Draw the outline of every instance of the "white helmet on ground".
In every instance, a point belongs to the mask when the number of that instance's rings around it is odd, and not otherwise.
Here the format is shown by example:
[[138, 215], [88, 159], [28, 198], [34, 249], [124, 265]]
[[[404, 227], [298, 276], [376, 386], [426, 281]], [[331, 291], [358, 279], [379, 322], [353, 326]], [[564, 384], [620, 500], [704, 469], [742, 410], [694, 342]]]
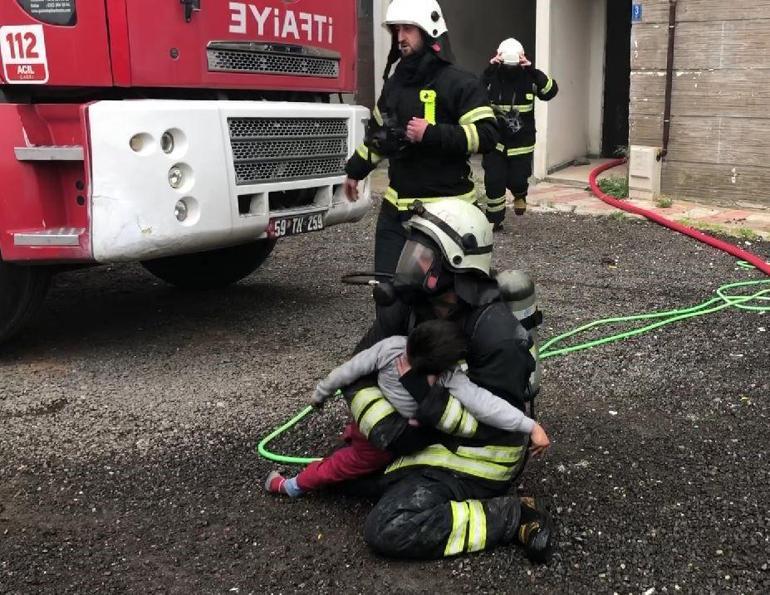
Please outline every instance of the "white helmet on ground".
[[418, 26], [431, 38], [437, 38], [444, 34], [448, 31], [442, 9], [436, 0], [393, 0], [388, 8], [383, 26], [389, 29], [392, 25], [403, 24]]
[[523, 45], [517, 40], [513, 38], [507, 38], [499, 46], [497, 52], [501, 57], [504, 64], [511, 65], [516, 65], [520, 63], [521, 58], [525, 55], [525, 51]]
[[422, 205], [415, 204], [414, 214], [405, 225], [410, 229], [421, 232], [433, 240], [441, 250], [447, 266], [455, 272], [479, 272], [489, 277], [492, 260], [493, 235], [492, 228], [485, 215], [478, 207], [459, 199], [446, 199]]

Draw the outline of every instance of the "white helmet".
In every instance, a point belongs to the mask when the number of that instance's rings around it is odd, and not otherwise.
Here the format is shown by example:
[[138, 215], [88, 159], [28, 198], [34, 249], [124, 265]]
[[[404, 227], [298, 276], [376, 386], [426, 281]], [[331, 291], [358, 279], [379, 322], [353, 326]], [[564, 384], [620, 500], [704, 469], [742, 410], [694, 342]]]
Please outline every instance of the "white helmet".
[[436, 0], [393, 0], [388, 8], [383, 26], [389, 29], [391, 25], [403, 24], [414, 25], [423, 30], [429, 37], [437, 38], [448, 31], [442, 9]]
[[516, 65], [520, 63], [520, 59], [525, 55], [525, 51], [523, 45], [517, 40], [513, 38], [507, 38], [499, 46], [497, 52], [502, 58], [504, 64], [511, 65]]
[[406, 226], [411, 229], [418, 230], [433, 240], [442, 251], [447, 266], [456, 272], [467, 272], [478, 271], [489, 277], [492, 259], [493, 236], [492, 227], [485, 215], [479, 208], [465, 201], [457, 199], [446, 199], [422, 205], [415, 203], [414, 215], [407, 221]]

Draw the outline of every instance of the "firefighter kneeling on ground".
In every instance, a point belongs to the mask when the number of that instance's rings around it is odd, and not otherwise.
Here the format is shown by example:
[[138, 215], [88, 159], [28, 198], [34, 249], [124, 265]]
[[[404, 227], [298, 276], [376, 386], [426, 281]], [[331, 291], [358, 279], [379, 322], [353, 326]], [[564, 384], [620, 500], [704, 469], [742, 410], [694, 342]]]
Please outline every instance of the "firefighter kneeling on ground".
[[535, 68], [527, 58], [520, 42], [510, 37], [502, 42], [483, 75], [483, 82], [487, 89], [492, 106], [498, 117], [501, 141], [494, 150], [483, 156], [485, 175], [487, 217], [494, 225], [495, 231], [502, 229], [506, 206], [506, 187], [514, 195], [514, 211], [517, 216], [525, 214], [528, 189], [528, 180], [532, 173], [536, 134], [534, 110], [535, 98], [548, 101], [554, 98], [559, 90], [556, 82], [541, 71]]
[[[388, 8], [384, 25], [392, 33], [392, 44], [384, 74], [385, 84], [372, 116], [365, 140], [347, 163], [346, 195], [351, 200], [357, 200], [357, 183], [368, 176], [382, 159], [389, 159], [389, 186], [384, 196], [376, 227], [375, 270], [385, 276], [393, 273], [406, 238], [403, 222], [410, 217], [409, 207], [417, 198], [426, 204], [443, 197], [474, 203], [476, 195], [468, 159], [471, 154], [488, 152], [494, 148], [498, 140], [496, 118], [478, 78], [454, 66], [447, 27], [440, 5], [434, 0], [394, 0]], [[393, 76], [388, 78], [391, 68], [397, 62]]]
[[[502, 432], [479, 422], [440, 384], [429, 384], [428, 378], [407, 372], [400, 380], [418, 404], [419, 428], [409, 424], [380, 393], [374, 377], [343, 390], [354, 417], [353, 431], [362, 433], [375, 447], [389, 444], [392, 451], [407, 453], [397, 457], [373, 483], [381, 497], [365, 523], [365, 540], [378, 554], [408, 558], [436, 558], [489, 549], [498, 545], [518, 543], [532, 561], [545, 561], [549, 557], [553, 532], [551, 520], [538, 501], [508, 493], [526, 461], [529, 434]], [[454, 199], [413, 206], [414, 214], [407, 224], [409, 235], [398, 262], [392, 283], [380, 283], [374, 293], [380, 307], [376, 321], [356, 348], [356, 353], [392, 335], [406, 335], [422, 321], [439, 318], [456, 322], [467, 336], [467, 375], [472, 381], [524, 411], [534, 392], [529, 380], [536, 363], [530, 352], [530, 337], [502, 297], [499, 286], [490, 273], [492, 254], [492, 229], [483, 212], [474, 206]]]

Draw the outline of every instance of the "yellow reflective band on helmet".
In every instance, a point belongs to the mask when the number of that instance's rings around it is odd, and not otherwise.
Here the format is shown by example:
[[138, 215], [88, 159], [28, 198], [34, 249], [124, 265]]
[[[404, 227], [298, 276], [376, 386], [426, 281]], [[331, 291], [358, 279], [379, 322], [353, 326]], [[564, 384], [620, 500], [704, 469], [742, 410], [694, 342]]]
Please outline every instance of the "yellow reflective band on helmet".
[[461, 420], [463, 409], [460, 403], [457, 399], [450, 395], [447, 402], [447, 405], [441, 418], [436, 428], [448, 434], [453, 433]]
[[465, 502], [450, 501], [452, 516], [452, 530], [449, 536], [445, 549], [444, 556], [449, 556], [456, 555], [463, 552], [470, 513], [468, 506]]
[[459, 426], [454, 435], [469, 438], [474, 436], [478, 428], [478, 422], [469, 411], [463, 410], [462, 418]]
[[384, 199], [391, 203], [400, 211], [407, 211], [414, 201], [418, 200], [425, 204], [450, 199], [457, 199], [472, 203], [476, 202], [476, 190], [474, 189], [465, 194], [453, 196], [433, 197], [400, 198], [395, 190], [390, 187], [388, 187], [384, 195]]
[[532, 103], [528, 103], [530, 104], [524, 104], [516, 105], [512, 106], [519, 111], [521, 113], [525, 113], [532, 112], [534, 108], [534, 104]]
[[486, 518], [482, 503], [478, 500], [469, 500], [467, 502], [469, 509], [468, 534], [468, 542], [467, 553], [475, 552], [484, 550], [486, 545], [486, 537], [487, 533]]
[[472, 154], [478, 152], [480, 143], [477, 129], [475, 124], [463, 124], [462, 127], [465, 133], [467, 139], [468, 153]]
[[460, 125], [473, 123], [480, 120], [488, 118], [495, 118], [494, 112], [490, 106], [482, 106], [469, 111], [462, 115], [459, 120]]
[[373, 151], [370, 150], [367, 146], [362, 144], [356, 149], [356, 153], [363, 159], [374, 164], [379, 163], [382, 159], [382, 157]]
[[535, 148], [535, 144], [530, 146], [523, 147], [517, 148], [512, 148], [507, 150], [507, 155], [512, 156], [528, 154], [533, 152]]
[[378, 423], [384, 418], [396, 412], [395, 408], [384, 398], [381, 400], [375, 403], [368, 408], [359, 422], [359, 428], [362, 434], [368, 438], [371, 431], [377, 423]]
[[378, 106], [375, 106], [373, 112], [373, 116], [377, 124], [381, 126], [383, 125], [383, 119], [380, 111]]
[[457, 448], [456, 454], [470, 459], [489, 461], [502, 464], [516, 464], [521, 460], [525, 446], [495, 446], [473, 447], [461, 446]]
[[428, 121], [431, 124], [436, 124], [436, 97], [437, 95], [435, 90], [425, 89], [419, 92], [420, 101], [424, 104], [424, 119]]
[[553, 80], [550, 78], [548, 78], [548, 81], [545, 86], [541, 89], [540, 93], [542, 94], [546, 94], [552, 89], [553, 85]]
[[452, 452], [442, 445], [432, 445], [415, 454], [400, 457], [387, 467], [385, 473], [391, 473], [403, 469], [418, 466], [443, 468], [467, 475], [493, 481], [509, 481], [513, 475], [515, 467], [503, 465], [488, 461], [473, 459], [461, 456]]
[[357, 423], [358, 423], [364, 411], [372, 404], [377, 401], [385, 398], [379, 388], [375, 387], [362, 388], [357, 392], [351, 402], [350, 407], [353, 416]]

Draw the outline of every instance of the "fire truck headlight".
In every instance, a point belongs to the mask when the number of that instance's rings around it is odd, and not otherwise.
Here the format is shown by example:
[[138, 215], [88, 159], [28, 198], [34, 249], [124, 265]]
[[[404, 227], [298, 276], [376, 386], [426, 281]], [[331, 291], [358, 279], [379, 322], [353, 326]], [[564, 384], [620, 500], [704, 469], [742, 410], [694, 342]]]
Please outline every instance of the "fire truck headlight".
[[161, 137], [160, 142], [161, 149], [164, 153], [169, 154], [173, 152], [175, 145], [175, 140], [173, 134], [169, 131], [165, 131]]
[[180, 200], [176, 203], [174, 211], [176, 219], [180, 222], [186, 221], [188, 215], [188, 211], [187, 204], [182, 200]]
[[182, 168], [177, 165], [171, 167], [168, 173], [168, 180], [171, 187], [175, 189], [179, 189], [183, 185], [184, 181], [184, 174]]

